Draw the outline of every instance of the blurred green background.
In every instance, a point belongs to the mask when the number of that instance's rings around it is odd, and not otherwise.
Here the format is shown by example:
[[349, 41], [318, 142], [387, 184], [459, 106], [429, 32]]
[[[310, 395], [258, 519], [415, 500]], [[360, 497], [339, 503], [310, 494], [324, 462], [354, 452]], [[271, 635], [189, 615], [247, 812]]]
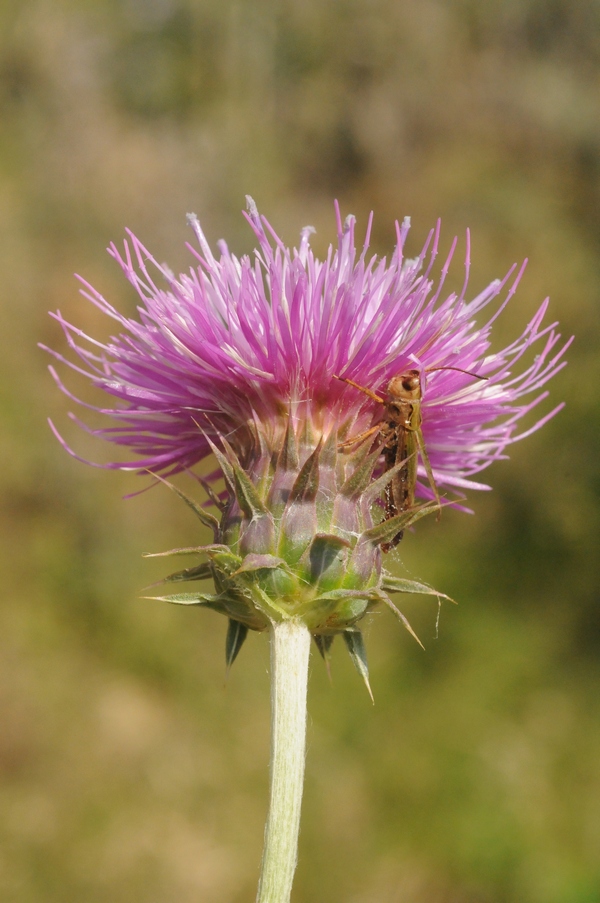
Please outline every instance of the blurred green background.
[[[0, 635], [0, 897], [8, 903], [243, 903], [254, 899], [267, 797], [269, 701], [267, 640], [253, 634], [224, 686], [224, 619], [141, 600], [142, 588], [164, 574], [164, 564], [141, 559], [142, 553], [203, 541], [190, 514], [164, 489], [121, 500], [142, 485], [138, 477], [86, 468], [63, 453], [44, 422], [50, 414], [81, 455], [108, 461], [111, 453], [68, 422], [69, 403], [52, 384], [38, 340], [65, 351], [63, 336], [45, 312], [57, 308], [93, 335], [107, 336], [110, 326], [77, 294], [76, 269], [126, 312], [134, 309], [134, 295], [103, 248], [129, 225], [153, 252], [176, 269], [187, 267], [185, 212], [196, 211], [213, 243], [224, 235], [237, 254], [251, 250], [252, 237], [240, 214], [247, 192], [290, 244], [308, 222], [318, 227], [314, 245], [322, 254], [334, 236], [333, 199], [358, 217], [360, 235], [370, 209], [375, 211], [374, 248], [389, 254], [395, 217], [413, 216], [409, 253], [416, 254], [437, 216], [443, 217], [443, 250], [470, 225], [473, 236], [472, 294], [527, 255], [531, 260], [516, 299], [497, 325], [497, 341], [505, 344], [519, 333], [547, 294], [566, 335], [577, 333], [568, 368], [551, 384], [552, 400], [569, 402], [560, 416], [486, 473], [495, 492], [471, 496], [475, 517], [453, 512], [407, 536], [393, 565], [398, 573], [431, 582], [460, 602], [442, 609], [437, 639], [435, 603], [407, 600], [405, 609], [428, 649], [424, 654], [385, 612], [373, 617], [367, 635], [376, 705], [372, 705], [342, 648], [334, 649], [333, 686], [316, 656], [311, 671], [308, 769], [295, 903], [597, 903], [600, 899], [600, 608], [598, 604], [598, 298], [600, 290], [600, 6], [596, 0], [246, 0], [24, 0], [4, 0], [0, 10], [0, 270], [2, 278], [0, 478], [3, 582]], [[462, 281], [462, 243], [453, 278]]]

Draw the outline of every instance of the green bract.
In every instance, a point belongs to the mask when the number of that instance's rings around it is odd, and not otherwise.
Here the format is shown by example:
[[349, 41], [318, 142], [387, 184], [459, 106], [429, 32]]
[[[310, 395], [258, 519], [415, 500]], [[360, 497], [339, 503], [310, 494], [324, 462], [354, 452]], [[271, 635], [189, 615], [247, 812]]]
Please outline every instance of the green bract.
[[289, 419], [276, 440], [268, 440], [256, 424], [248, 425], [244, 467], [226, 439], [221, 438], [221, 448], [212, 445], [228, 490], [225, 503], [219, 502], [220, 520], [172, 487], [190, 505], [203, 524], [213, 529], [214, 543], [200, 547], [174, 550], [165, 554], [199, 554], [205, 561], [170, 575], [164, 582], [175, 583], [213, 579], [214, 593], [188, 592], [158, 597], [173, 603], [205, 606], [226, 615], [230, 622], [226, 647], [227, 664], [232, 664], [249, 630], [264, 630], [270, 623], [290, 618], [302, 620], [311, 632], [322, 655], [326, 658], [335, 634], [343, 634], [351, 656], [368, 685], [368, 676], [363, 642], [357, 623], [369, 609], [381, 602], [390, 607], [412, 633], [409, 623], [389, 598], [390, 591], [443, 595], [422, 584], [393, 578], [382, 569], [380, 546], [438, 506], [432, 501], [373, 525], [372, 506], [399, 468], [391, 468], [376, 480], [373, 476], [382, 448], [373, 446], [373, 437], [349, 450], [347, 441], [341, 445], [348, 428], [317, 438], [308, 424], [294, 425]]

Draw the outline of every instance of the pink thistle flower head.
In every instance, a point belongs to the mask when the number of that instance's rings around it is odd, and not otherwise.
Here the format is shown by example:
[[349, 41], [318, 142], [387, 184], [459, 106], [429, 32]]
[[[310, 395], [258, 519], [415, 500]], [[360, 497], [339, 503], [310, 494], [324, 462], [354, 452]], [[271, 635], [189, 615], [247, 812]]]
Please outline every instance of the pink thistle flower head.
[[[178, 277], [156, 261], [131, 233], [121, 252], [114, 244], [108, 249], [139, 296], [138, 319], [125, 317], [86, 282], [81, 293], [118, 324], [118, 334], [104, 344], [94, 340], [56, 314], [79, 364], [52, 353], [114, 399], [112, 405], [95, 408], [113, 422], [91, 433], [134, 452], [135, 458], [104, 466], [166, 476], [190, 469], [214, 452], [218, 458], [226, 486], [221, 523], [214, 519], [215, 540], [204, 575], [227, 575], [229, 600], [197, 594], [198, 602], [225, 611], [236, 625], [263, 628], [273, 617], [302, 616], [320, 639], [342, 630], [357, 663], [362, 660], [354, 621], [393, 588], [393, 578], [382, 576], [379, 548], [392, 546], [401, 528], [424, 511], [412, 498], [433, 499], [439, 492], [490, 488], [479, 481], [479, 473], [504, 455], [508, 446], [544, 424], [562, 404], [519, 433], [519, 421], [548, 395], [543, 386], [566, 364], [555, 323], [544, 324], [548, 300], [544, 301], [519, 338], [499, 352], [489, 349], [492, 324], [516, 290], [524, 268], [512, 269], [473, 298], [468, 298], [469, 233], [462, 291], [445, 294], [444, 284], [456, 245], [455, 239], [436, 284], [431, 274], [438, 252], [440, 226], [431, 231], [421, 255], [413, 260], [403, 256], [410, 220], [396, 223], [396, 246], [389, 260], [369, 254], [370, 219], [363, 247], [356, 248], [354, 217], [342, 221], [337, 207], [337, 247], [331, 246], [324, 261], [316, 258], [310, 246], [311, 227], [302, 230], [298, 248], [288, 249], [250, 199], [246, 216], [258, 243], [253, 256], [236, 257], [222, 241], [215, 257], [195, 215], [188, 216], [197, 244], [190, 248], [196, 265]], [[413, 371], [419, 376], [418, 419], [411, 423], [420, 440], [404, 461], [392, 461], [388, 388], [395, 377]], [[394, 500], [390, 485], [395, 477], [414, 482], [410, 504], [387, 508], [383, 524], [373, 527], [370, 510], [377, 494]], [[475, 317], [497, 299], [502, 301], [481, 326]], [[520, 359], [533, 347], [536, 357], [518, 370]], [[248, 584], [260, 586], [248, 606]], [[69, 394], [51, 367], [60, 388]]]

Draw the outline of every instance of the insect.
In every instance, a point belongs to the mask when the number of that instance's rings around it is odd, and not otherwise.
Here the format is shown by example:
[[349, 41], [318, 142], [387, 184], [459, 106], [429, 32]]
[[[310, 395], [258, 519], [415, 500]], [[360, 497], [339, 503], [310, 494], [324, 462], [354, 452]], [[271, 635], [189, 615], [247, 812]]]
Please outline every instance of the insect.
[[[342, 447], [355, 444], [375, 434], [383, 439], [383, 453], [386, 470], [402, 465], [386, 486], [384, 498], [385, 521], [414, 507], [419, 453], [440, 512], [442, 504], [425, 445], [421, 428], [422, 372], [417, 369], [409, 369], [392, 378], [387, 385], [385, 398], [349, 379], [336, 377], [354, 387], [385, 407], [385, 420], [344, 443]], [[381, 549], [386, 552], [398, 545], [405, 531], [400, 531], [388, 542], [382, 544]], [[487, 378], [458, 368], [440, 367], [427, 370], [457, 370], [480, 379]]]

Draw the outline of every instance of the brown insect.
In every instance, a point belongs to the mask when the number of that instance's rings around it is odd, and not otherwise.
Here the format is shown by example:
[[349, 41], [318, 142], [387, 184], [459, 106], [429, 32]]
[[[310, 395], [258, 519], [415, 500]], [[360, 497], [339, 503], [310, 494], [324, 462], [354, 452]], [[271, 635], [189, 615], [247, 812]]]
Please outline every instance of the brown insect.
[[[440, 511], [442, 504], [425, 445], [421, 427], [422, 371], [410, 369], [392, 378], [388, 383], [385, 398], [349, 379], [335, 377], [354, 387], [385, 407], [385, 418], [382, 422], [345, 442], [342, 447], [355, 444], [375, 434], [383, 439], [383, 452], [386, 470], [402, 465], [386, 486], [384, 500], [385, 521], [414, 507], [419, 454], [423, 463], [429, 483]], [[381, 549], [386, 552], [397, 546], [403, 536], [403, 531], [399, 531], [391, 541], [382, 544]], [[444, 369], [457, 370], [480, 379], [487, 378], [456, 368], [430, 368], [427, 372]]]

